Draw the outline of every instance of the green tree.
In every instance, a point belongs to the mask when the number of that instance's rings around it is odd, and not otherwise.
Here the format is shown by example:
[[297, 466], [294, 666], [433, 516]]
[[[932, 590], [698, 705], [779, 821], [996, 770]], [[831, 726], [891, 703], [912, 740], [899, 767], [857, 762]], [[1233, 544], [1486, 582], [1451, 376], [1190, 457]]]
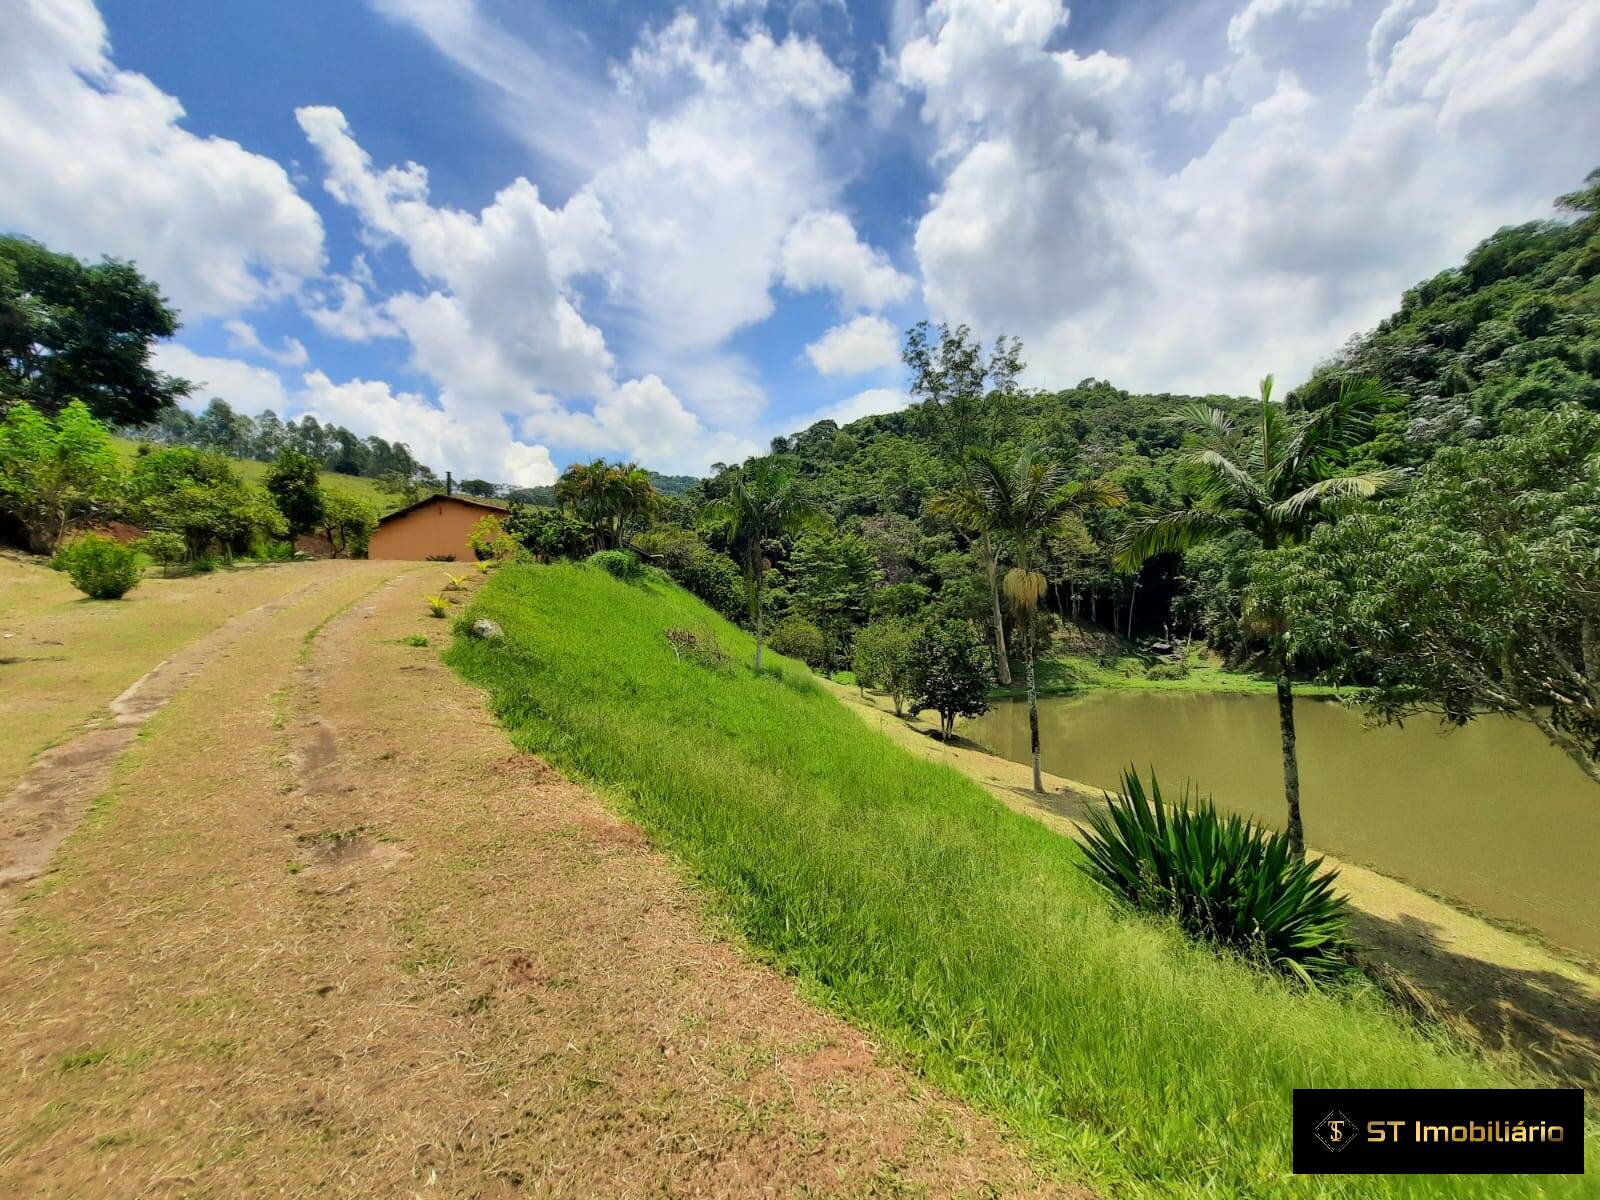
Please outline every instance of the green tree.
[[62, 412], [73, 400], [82, 401], [95, 416], [112, 425], [143, 425], [191, 389], [187, 381], [153, 370], [148, 362], [152, 342], [175, 334], [179, 321], [157, 289], [130, 264], [109, 259], [90, 266], [69, 255], [54, 253], [25, 238], [0, 237], [0, 400], [25, 400], [47, 414]]
[[26, 402], [13, 405], [0, 421], [0, 508], [20, 525], [30, 549], [39, 553], [53, 552], [73, 523], [108, 513], [119, 493], [122, 471], [107, 431], [83, 403], [73, 401], [53, 421]]
[[[1392, 469], [1353, 471], [1344, 467], [1349, 452], [1371, 434], [1375, 418], [1392, 403], [1387, 388], [1371, 378], [1345, 378], [1334, 397], [1313, 412], [1288, 413], [1271, 399], [1273, 381], [1270, 375], [1261, 380], [1259, 406], [1251, 421], [1237, 421], [1221, 409], [1197, 404], [1175, 416], [1194, 442], [1179, 459], [1194, 478], [1196, 492], [1191, 505], [1147, 515], [1129, 525], [1117, 551], [1118, 565], [1132, 570], [1156, 554], [1181, 551], [1216, 538], [1244, 533], [1269, 554], [1304, 540], [1316, 525], [1331, 518], [1339, 509], [1398, 490], [1405, 476]], [[1304, 842], [1288, 636], [1282, 612], [1257, 611], [1254, 618], [1269, 634], [1278, 703], [1287, 813], [1286, 832], [1296, 853], [1304, 853]]]
[[934, 621], [917, 635], [913, 650], [914, 672], [912, 682], [912, 711], [931, 709], [939, 713], [941, 738], [947, 742], [953, 734], [954, 722], [960, 716], [979, 716], [989, 709], [988, 695], [995, 679], [984, 644], [969, 621]]
[[[939, 326], [937, 344], [931, 340], [932, 327], [924, 320], [907, 331], [902, 357], [912, 376], [910, 387], [925, 429], [967, 491], [973, 488], [969, 457], [977, 450], [991, 450], [1008, 424], [1005, 408], [1023, 368], [1020, 342], [1000, 337], [988, 362], [983, 361], [982, 348], [967, 326]], [[1011, 679], [998, 577], [998, 564], [991, 535], [983, 531], [977, 544], [988, 581], [997, 673], [1002, 684], [1010, 685]]]
[[370, 504], [335, 488], [324, 490], [322, 508], [317, 527], [328, 540], [336, 557], [365, 558], [372, 533], [377, 529], [378, 514]]
[[791, 580], [792, 603], [797, 612], [821, 627], [828, 638], [831, 653], [838, 653], [848, 645], [852, 632], [866, 622], [873, 590], [882, 580], [870, 545], [858, 535], [836, 530], [818, 530], [806, 533], [797, 540], [788, 567]]
[[317, 528], [323, 519], [326, 500], [320, 480], [320, 465], [304, 453], [287, 447], [280, 451], [265, 477], [264, 486], [282, 514], [291, 538], [307, 533]]
[[713, 551], [694, 531], [673, 527], [658, 527], [639, 534], [632, 539], [631, 548], [642, 557], [663, 568], [679, 584], [709, 606], [729, 619], [737, 619], [744, 607], [743, 586], [739, 570], [727, 556]]
[[910, 621], [903, 619], [890, 619], [870, 623], [857, 634], [853, 648], [852, 668], [860, 686], [877, 688], [890, 696], [897, 716], [903, 715], [904, 707], [915, 688], [917, 631]]
[[495, 496], [497, 490], [496, 485], [486, 480], [473, 478], [460, 481], [458, 489], [461, 493], [481, 498], [491, 498]]
[[1046, 539], [1065, 535], [1081, 524], [1081, 513], [1093, 507], [1116, 507], [1126, 502], [1122, 488], [1106, 480], [1074, 481], [1052, 451], [1028, 445], [1010, 462], [985, 454], [973, 454], [970, 467], [971, 487], [941, 496], [936, 507], [961, 525], [1001, 542], [1010, 551], [1014, 564], [1003, 579], [1003, 591], [1017, 615], [1023, 631], [1034, 791], [1043, 792], [1037, 705], [1036, 664], [1038, 607], [1048, 588], [1047, 578], [1038, 567], [1045, 556]]
[[700, 513], [703, 526], [725, 534], [743, 563], [749, 609], [756, 636], [754, 666], [760, 671], [763, 650], [765, 582], [770, 563], [766, 557], [766, 541], [784, 535], [796, 535], [808, 529], [822, 527], [823, 512], [804, 495], [792, 466], [778, 458], [761, 458], [731, 472], [726, 494], [706, 505]]
[[183, 535], [192, 559], [217, 549], [229, 554], [244, 552], [255, 538], [264, 536], [281, 537], [287, 533], [287, 522], [267, 493], [244, 484], [224, 456], [182, 447], [158, 449], [137, 459], [127, 481], [127, 505], [129, 517], [145, 528], [168, 530]]
[[1600, 783], [1600, 415], [1570, 407], [1550, 414], [1522, 414], [1508, 421], [1508, 433], [1487, 442], [1440, 450], [1402, 502], [1388, 510], [1354, 515], [1314, 532], [1308, 543], [1259, 562], [1252, 575], [1253, 602], [1285, 613], [1291, 651], [1322, 665], [1326, 678], [1366, 685], [1361, 694], [1383, 721], [1429, 712], [1459, 726], [1488, 711], [1530, 722], [1595, 781]]

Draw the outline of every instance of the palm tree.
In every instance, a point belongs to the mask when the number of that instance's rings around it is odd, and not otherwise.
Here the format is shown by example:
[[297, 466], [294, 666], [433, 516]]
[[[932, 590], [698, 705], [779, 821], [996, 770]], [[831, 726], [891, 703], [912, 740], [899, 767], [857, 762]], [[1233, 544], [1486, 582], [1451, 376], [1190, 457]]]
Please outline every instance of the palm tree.
[[1043, 542], [1081, 526], [1081, 513], [1090, 507], [1116, 507], [1127, 499], [1119, 486], [1108, 480], [1072, 481], [1066, 469], [1047, 448], [1027, 446], [1012, 464], [990, 454], [973, 454], [970, 463], [971, 486], [936, 498], [933, 506], [969, 529], [991, 536], [1009, 549], [1015, 564], [1004, 576], [1002, 587], [1023, 628], [1034, 791], [1043, 792], [1035, 662], [1035, 617], [1048, 586], [1047, 577], [1034, 566], [1045, 557]]
[[599, 550], [609, 545], [620, 545], [623, 525], [630, 517], [647, 514], [655, 509], [659, 498], [647, 472], [633, 463], [613, 465], [601, 458], [586, 464], [574, 464], [568, 467], [555, 485], [555, 497], [559, 505], [568, 509], [589, 527], [592, 549]]
[[[1195, 440], [1179, 460], [1194, 472], [1201, 488], [1192, 505], [1146, 516], [1130, 525], [1116, 552], [1118, 566], [1131, 571], [1156, 554], [1186, 550], [1210, 539], [1235, 533], [1249, 534], [1267, 553], [1303, 540], [1317, 524], [1332, 519], [1341, 507], [1389, 494], [1403, 485], [1404, 471], [1385, 469], [1349, 473], [1343, 466], [1350, 450], [1370, 435], [1376, 413], [1393, 398], [1381, 383], [1371, 378], [1345, 378], [1334, 401], [1310, 413], [1290, 414], [1271, 400], [1273, 377], [1261, 381], [1259, 410], [1250, 421], [1240, 421], [1212, 406], [1194, 405], [1173, 416]], [[1292, 684], [1287, 670], [1286, 631], [1273, 613], [1257, 614], [1269, 630], [1282, 744], [1288, 838], [1295, 853], [1304, 854]]]
[[764, 553], [764, 542], [782, 534], [795, 534], [821, 523], [823, 512], [802, 494], [793, 467], [774, 458], [757, 459], [733, 472], [728, 494], [705, 505], [699, 519], [703, 527], [722, 530], [741, 551], [756, 640], [754, 666], [759, 672], [762, 662], [764, 631], [763, 608], [765, 574], [768, 566]]

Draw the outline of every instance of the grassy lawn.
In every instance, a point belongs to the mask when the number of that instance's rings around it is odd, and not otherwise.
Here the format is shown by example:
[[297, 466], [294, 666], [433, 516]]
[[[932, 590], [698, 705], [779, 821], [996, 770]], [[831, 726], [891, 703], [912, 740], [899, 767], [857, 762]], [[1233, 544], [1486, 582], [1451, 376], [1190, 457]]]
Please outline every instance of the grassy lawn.
[[[324, 488], [340, 492], [373, 505], [381, 515], [400, 506], [395, 496], [378, 488], [374, 480], [332, 472], [320, 472], [321, 483]], [[261, 485], [271, 464], [247, 459], [230, 459], [234, 468], [246, 482]], [[126, 464], [131, 464], [137, 454], [139, 442], [126, 438], [113, 438], [115, 448]]]
[[[1001, 804], [971, 780], [894, 745], [829, 696], [803, 667], [779, 658], [760, 676], [748, 667], [751, 639], [666, 582], [625, 585], [590, 567], [566, 566], [505, 568], [479, 594], [472, 611], [502, 624], [506, 642], [456, 641], [447, 659], [484, 688], [516, 744], [597, 785], [697, 875], [734, 928], [817, 997], [896, 1048], [932, 1079], [1002, 1117], [1025, 1135], [1044, 1161], [1119, 1195], [1238, 1196], [1517, 1196], [1582, 1194], [1583, 1179], [1290, 1176], [1289, 1113], [1294, 1086], [1504, 1086], [1520, 1080], [1408, 1026], [1368, 991], [1309, 993], [1187, 943], [1166, 927], [1119, 912], [1079, 871], [1075, 844]], [[733, 659], [710, 666], [675, 653], [663, 632], [676, 626], [713, 638]]]
[[[1100, 688], [1112, 688], [1175, 691], [1243, 693], [1273, 693], [1275, 681], [1269, 676], [1228, 670], [1215, 663], [1192, 664], [1188, 675], [1180, 679], [1149, 678], [1148, 672], [1151, 664], [1136, 656], [1124, 656], [1105, 661], [1086, 656], [1063, 656], [1039, 660], [1035, 669], [1040, 695], [1059, 695]], [[1014, 686], [997, 689], [991, 694], [998, 698], [1021, 698], [1027, 695], [1021, 664], [1014, 666]], [[1338, 690], [1328, 686], [1296, 683], [1297, 695], [1336, 695]]]

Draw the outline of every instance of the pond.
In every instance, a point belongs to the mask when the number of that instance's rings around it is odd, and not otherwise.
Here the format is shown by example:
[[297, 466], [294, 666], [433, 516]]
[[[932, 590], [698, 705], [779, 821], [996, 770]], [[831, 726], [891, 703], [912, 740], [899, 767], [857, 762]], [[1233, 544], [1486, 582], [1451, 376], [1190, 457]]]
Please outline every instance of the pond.
[[[1452, 898], [1491, 916], [1518, 922], [1591, 957], [1600, 957], [1600, 788], [1530, 726], [1504, 717], [1484, 717], [1459, 730], [1442, 730], [1433, 718], [1416, 718], [1401, 727], [1365, 728], [1360, 712], [1328, 699], [1299, 698], [1296, 705], [1305, 828], [1309, 845]], [[1274, 696], [1111, 690], [1039, 701], [1043, 766], [1051, 773], [1110, 789], [1128, 764], [1154, 771], [1169, 795], [1181, 794], [1183, 780], [1193, 780], [1223, 808], [1266, 819], [1281, 828], [1283, 803], [1280, 747]], [[1010, 759], [1028, 761], [1027, 704], [1016, 700], [963, 724], [959, 732]]]

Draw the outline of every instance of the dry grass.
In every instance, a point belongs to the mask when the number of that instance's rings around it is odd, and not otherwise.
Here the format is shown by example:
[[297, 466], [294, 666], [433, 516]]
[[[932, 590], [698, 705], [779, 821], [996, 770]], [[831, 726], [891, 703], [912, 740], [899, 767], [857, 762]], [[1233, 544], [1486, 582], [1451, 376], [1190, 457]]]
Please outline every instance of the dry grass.
[[12, 1072], [0, 1101], [0, 1195], [671, 1196], [1056, 1194], [985, 1121], [934, 1094], [879, 1056], [862, 1035], [800, 1001], [790, 984], [711, 935], [699, 900], [637, 830], [536, 760], [512, 752], [474, 693], [407, 637], [436, 629], [416, 604], [414, 574], [367, 594], [376, 579], [346, 563], [347, 579], [286, 609], [195, 678], [145, 729], [105, 802], [96, 808], [0, 941], [0, 1052]]
[[237, 614], [282, 597], [341, 571], [346, 564], [306, 563], [243, 567], [172, 580], [150, 573], [139, 587], [120, 601], [90, 601], [74, 589], [64, 574], [46, 569], [35, 561], [0, 555], [0, 725], [8, 735], [0, 741], [0, 796], [8, 792], [30, 760], [104, 709], [107, 702], [180, 647]]

